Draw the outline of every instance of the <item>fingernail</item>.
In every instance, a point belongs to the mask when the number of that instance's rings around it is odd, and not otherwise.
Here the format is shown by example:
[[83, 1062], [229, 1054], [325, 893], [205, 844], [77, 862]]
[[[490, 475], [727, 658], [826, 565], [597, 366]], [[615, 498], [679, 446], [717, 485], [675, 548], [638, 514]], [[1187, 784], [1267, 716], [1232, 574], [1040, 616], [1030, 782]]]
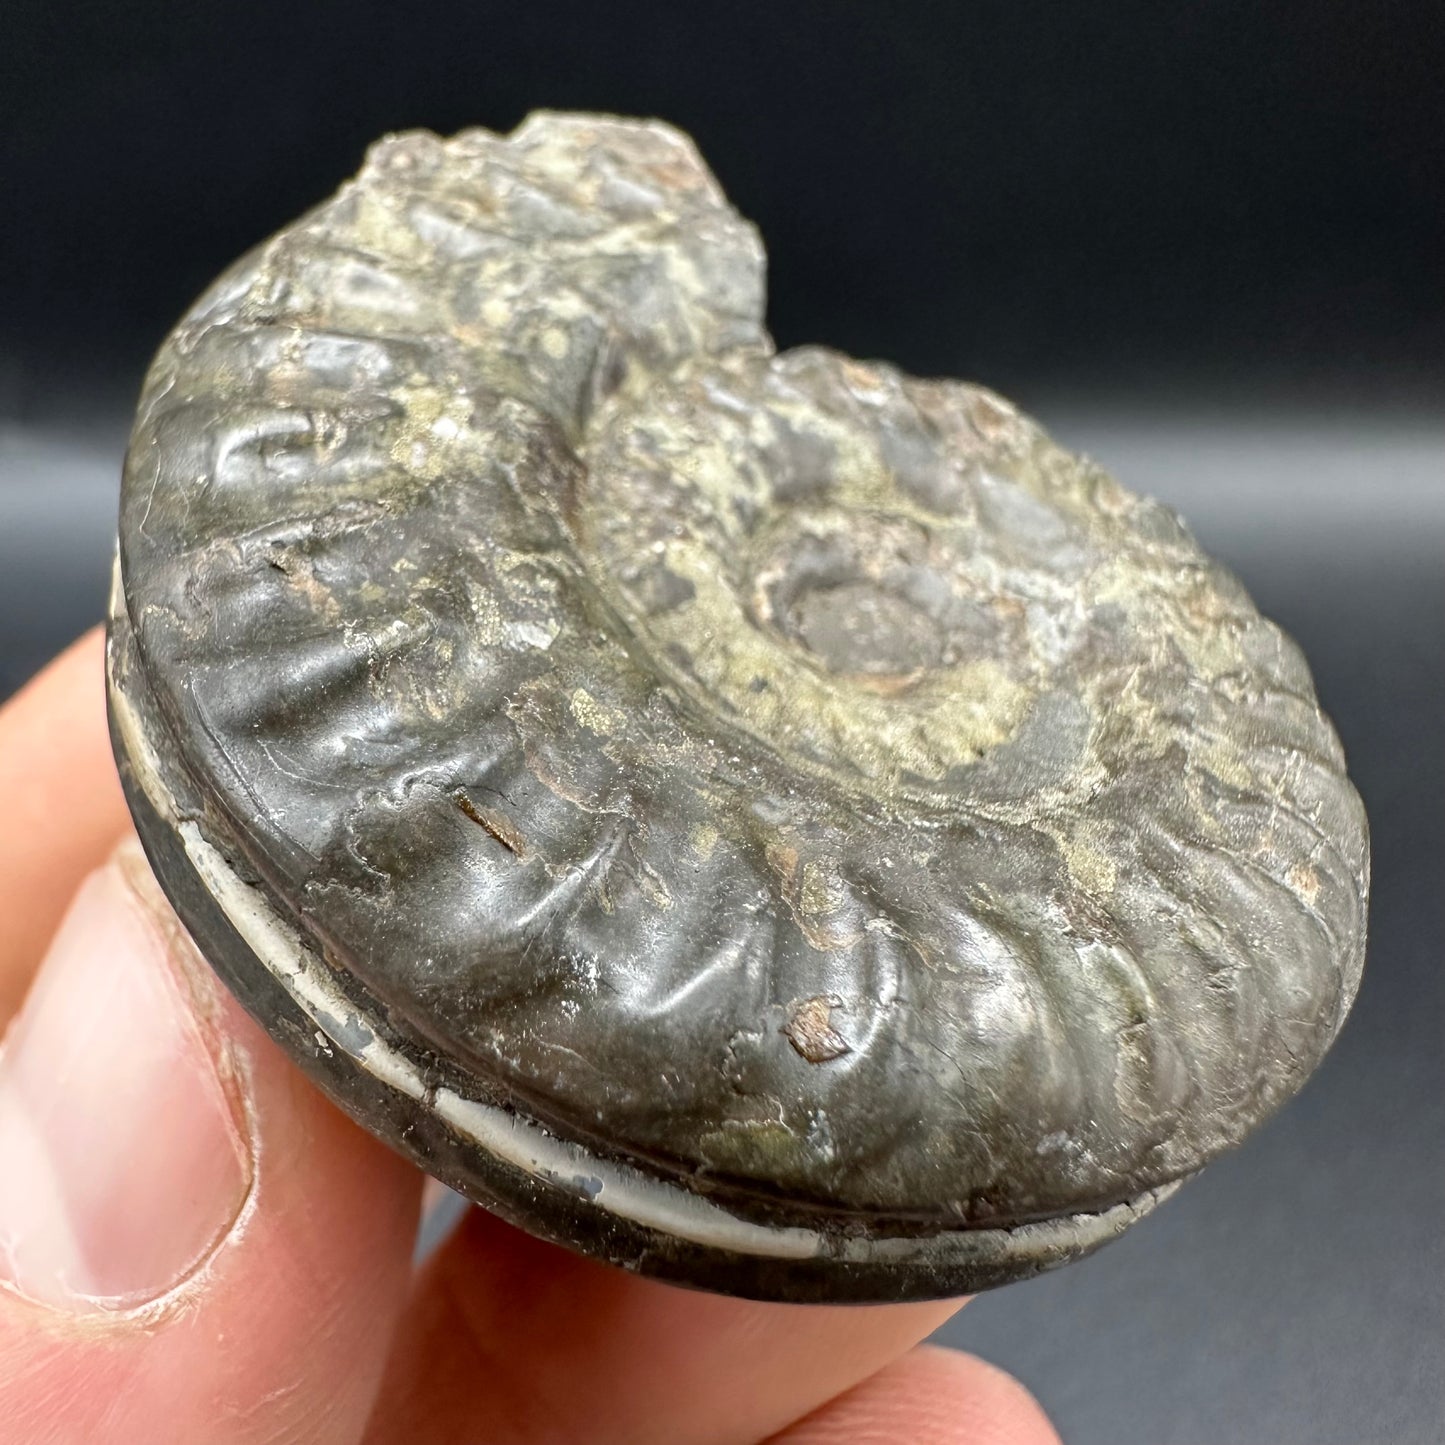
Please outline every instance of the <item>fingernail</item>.
[[209, 1023], [197, 1020], [193, 989], [179, 960], [180, 936], [131, 886], [121, 862], [112, 861], [85, 881], [62, 925], [20, 1013], [0, 1047], [0, 1279], [31, 1300], [72, 1311], [125, 1309], [159, 1297], [191, 1274], [226, 1235], [244, 1203], [251, 1179], [251, 1156], [235, 1079], [217, 1069], [222, 1047]]

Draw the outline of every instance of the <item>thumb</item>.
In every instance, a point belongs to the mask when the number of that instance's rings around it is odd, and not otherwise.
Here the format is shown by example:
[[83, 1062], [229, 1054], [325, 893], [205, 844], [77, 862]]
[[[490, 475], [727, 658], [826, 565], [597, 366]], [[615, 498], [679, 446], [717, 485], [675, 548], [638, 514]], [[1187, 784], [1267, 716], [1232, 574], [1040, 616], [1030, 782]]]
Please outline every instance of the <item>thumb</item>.
[[133, 841], [83, 884], [0, 1051], [0, 1434], [6, 1440], [107, 1445], [147, 1442], [351, 1442], [361, 1435], [408, 1279], [418, 1191], [417, 1174], [347, 1121], [310, 1087], [212, 978], [160, 896]]

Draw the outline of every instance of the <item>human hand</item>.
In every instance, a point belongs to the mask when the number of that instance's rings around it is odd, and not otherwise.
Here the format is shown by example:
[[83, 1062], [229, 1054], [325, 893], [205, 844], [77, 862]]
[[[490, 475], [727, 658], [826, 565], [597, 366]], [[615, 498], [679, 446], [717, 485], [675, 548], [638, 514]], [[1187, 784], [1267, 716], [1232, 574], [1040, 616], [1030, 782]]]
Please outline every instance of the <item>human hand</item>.
[[629, 1275], [532, 1239], [476, 1209], [420, 1269], [412, 1267], [423, 1176], [332, 1108], [216, 983], [157, 889], [131, 832], [105, 735], [101, 636], [89, 633], [0, 711], [0, 791], [7, 819], [0, 842], [0, 1087], [0, 1445], [282, 1445], [590, 1442], [889, 1442], [1057, 1445], [1057, 1435], [1020, 1384], [977, 1358], [917, 1344], [958, 1306], [958, 1301], [864, 1308], [762, 1304], [695, 1293]]

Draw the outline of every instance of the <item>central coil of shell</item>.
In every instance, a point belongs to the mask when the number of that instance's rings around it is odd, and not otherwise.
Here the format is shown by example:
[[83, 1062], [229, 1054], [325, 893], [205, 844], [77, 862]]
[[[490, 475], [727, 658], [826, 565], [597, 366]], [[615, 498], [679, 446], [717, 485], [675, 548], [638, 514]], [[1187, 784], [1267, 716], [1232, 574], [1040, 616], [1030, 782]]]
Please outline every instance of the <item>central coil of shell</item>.
[[990, 1223], [1103, 1207], [1179, 1177], [1231, 1144], [1297, 1087], [1332, 1039], [1359, 979], [1366, 866], [1363, 819], [1299, 653], [1161, 505], [1131, 495], [981, 387], [922, 380], [811, 348], [775, 356], [763, 324], [763, 251], [682, 136], [659, 124], [539, 115], [510, 136], [404, 134], [374, 148], [358, 180], [233, 268], [189, 313], [152, 368], [130, 454], [121, 547], [127, 602], [160, 706], [179, 734], [209, 740], [192, 766], [232, 819], [235, 845], [296, 907], [329, 959], [358, 976], [404, 1027], [557, 1129], [671, 1173], [852, 1215]]

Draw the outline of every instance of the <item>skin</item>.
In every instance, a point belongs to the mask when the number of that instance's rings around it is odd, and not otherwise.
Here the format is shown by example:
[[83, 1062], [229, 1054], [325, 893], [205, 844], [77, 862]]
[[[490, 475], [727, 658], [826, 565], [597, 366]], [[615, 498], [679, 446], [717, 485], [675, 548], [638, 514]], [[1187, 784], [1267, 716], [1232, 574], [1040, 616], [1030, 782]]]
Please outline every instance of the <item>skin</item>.
[[0, 785], [9, 824], [0, 837], [0, 1026], [14, 1016], [77, 889], [122, 844], [104, 887], [131, 887], [213, 1047], [234, 1061], [247, 1083], [254, 1174], [247, 1206], [188, 1279], [159, 1302], [86, 1316], [37, 1303], [0, 1283], [0, 1417], [11, 1440], [119, 1445], [165, 1442], [472, 1442], [759, 1442], [911, 1441], [923, 1445], [1048, 1445], [1059, 1438], [1021, 1384], [977, 1358], [918, 1344], [959, 1305], [959, 1301], [856, 1309], [762, 1304], [689, 1292], [634, 1277], [538, 1242], [475, 1209], [419, 1271], [410, 1265], [423, 1181], [416, 1171], [337, 1112], [209, 979], [124, 842], [130, 830], [105, 734], [101, 635], [90, 632], [0, 710]]

